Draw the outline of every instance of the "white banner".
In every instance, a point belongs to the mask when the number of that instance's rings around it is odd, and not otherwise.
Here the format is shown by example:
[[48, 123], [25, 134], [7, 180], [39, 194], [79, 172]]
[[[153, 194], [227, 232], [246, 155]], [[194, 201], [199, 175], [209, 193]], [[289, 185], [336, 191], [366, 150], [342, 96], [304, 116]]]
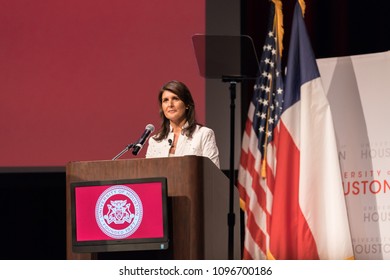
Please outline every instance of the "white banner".
[[321, 59], [317, 60], [323, 82], [332, 110], [338, 144], [339, 155], [343, 178], [344, 192], [347, 204], [353, 244], [356, 259], [369, 259], [373, 260], [390, 259], [390, 124], [388, 109], [390, 105], [390, 52], [335, 58]]

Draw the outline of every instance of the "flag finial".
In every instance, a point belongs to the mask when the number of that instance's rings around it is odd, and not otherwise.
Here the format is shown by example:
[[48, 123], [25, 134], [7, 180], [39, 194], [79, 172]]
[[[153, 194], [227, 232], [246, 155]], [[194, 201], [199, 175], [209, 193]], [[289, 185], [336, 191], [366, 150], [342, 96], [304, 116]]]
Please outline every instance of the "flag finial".
[[302, 15], [304, 18], [305, 13], [306, 5], [304, 0], [298, 0], [300, 6], [302, 11]]
[[282, 56], [283, 46], [283, 36], [284, 32], [283, 23], [282, 2], [281, 0], [280, 0], [272, 0], [272, 3], [273, 1], [275, 7], [274, 24], [274, 30], [276, 33], [278, 50], [281, 57]]

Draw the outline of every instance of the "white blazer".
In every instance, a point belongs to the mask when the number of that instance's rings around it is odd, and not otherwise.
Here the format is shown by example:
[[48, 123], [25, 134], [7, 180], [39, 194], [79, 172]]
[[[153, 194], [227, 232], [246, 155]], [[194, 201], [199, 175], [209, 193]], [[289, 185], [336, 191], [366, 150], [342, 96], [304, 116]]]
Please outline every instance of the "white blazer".
[[176, 146], [175, 155], [169, 154], [169, 152], [174, 136], [172, 129], [169, 133], [167, 138], [162, 140], [158, 142], [152, 137], [149, 138], [147, 151], [146, 154], [146, 158], [153, 158], [175, 156], [182, 156], [191, 155], [202, 156], [210, 158], [213, 163], [220, 169], [219, 157], [219, 153], [214, 132], [212, 129], [202, 126], [197, 125], [197, 126], [191, 138], [190, 138], [183, 134], [180, 134]]

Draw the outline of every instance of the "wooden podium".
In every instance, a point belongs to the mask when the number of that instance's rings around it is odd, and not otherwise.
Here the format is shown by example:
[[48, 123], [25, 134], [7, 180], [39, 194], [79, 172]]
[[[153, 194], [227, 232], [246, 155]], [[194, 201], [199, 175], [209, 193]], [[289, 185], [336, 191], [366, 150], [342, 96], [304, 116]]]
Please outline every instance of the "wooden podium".
[[[166, 177], [168, 185], [168, 198], [171, 204], [169, 216], [170, 220], [170, 250], [172, 250], [171, 259], [228, 259], [228, 227], [227, 218], [229, 210], [229, 180], [208, 158], [193, 156], [124, 160], [69, 162], [66, 167], [66, 203], [67, 259], [98, 259], [100, 253], [72, 253], [72, 232], [70, 186], [71, 182], [130, 179], [137, 178]], [[236, 220], [234, 231], [234, 259], [241, 259], [240, 240], [240, 220], [238, 192], [235, 188], [234, 209]]]

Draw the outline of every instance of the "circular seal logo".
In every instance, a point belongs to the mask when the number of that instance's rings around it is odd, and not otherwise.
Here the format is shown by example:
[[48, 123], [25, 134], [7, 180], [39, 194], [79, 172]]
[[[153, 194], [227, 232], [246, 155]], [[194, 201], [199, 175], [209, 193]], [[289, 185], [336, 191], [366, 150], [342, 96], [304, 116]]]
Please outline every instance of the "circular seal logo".
[[98, 198], [95, 209], [95, 215], [96, 221], [100, 229], [108, 236], [117, 239], [123, 239], [133, 234], [138, 228], [142, 220], [143, 214], [143, 210], [142, 203], [137, 193], [127, 186], [121, 185], [115, 185], [104, 191]]

